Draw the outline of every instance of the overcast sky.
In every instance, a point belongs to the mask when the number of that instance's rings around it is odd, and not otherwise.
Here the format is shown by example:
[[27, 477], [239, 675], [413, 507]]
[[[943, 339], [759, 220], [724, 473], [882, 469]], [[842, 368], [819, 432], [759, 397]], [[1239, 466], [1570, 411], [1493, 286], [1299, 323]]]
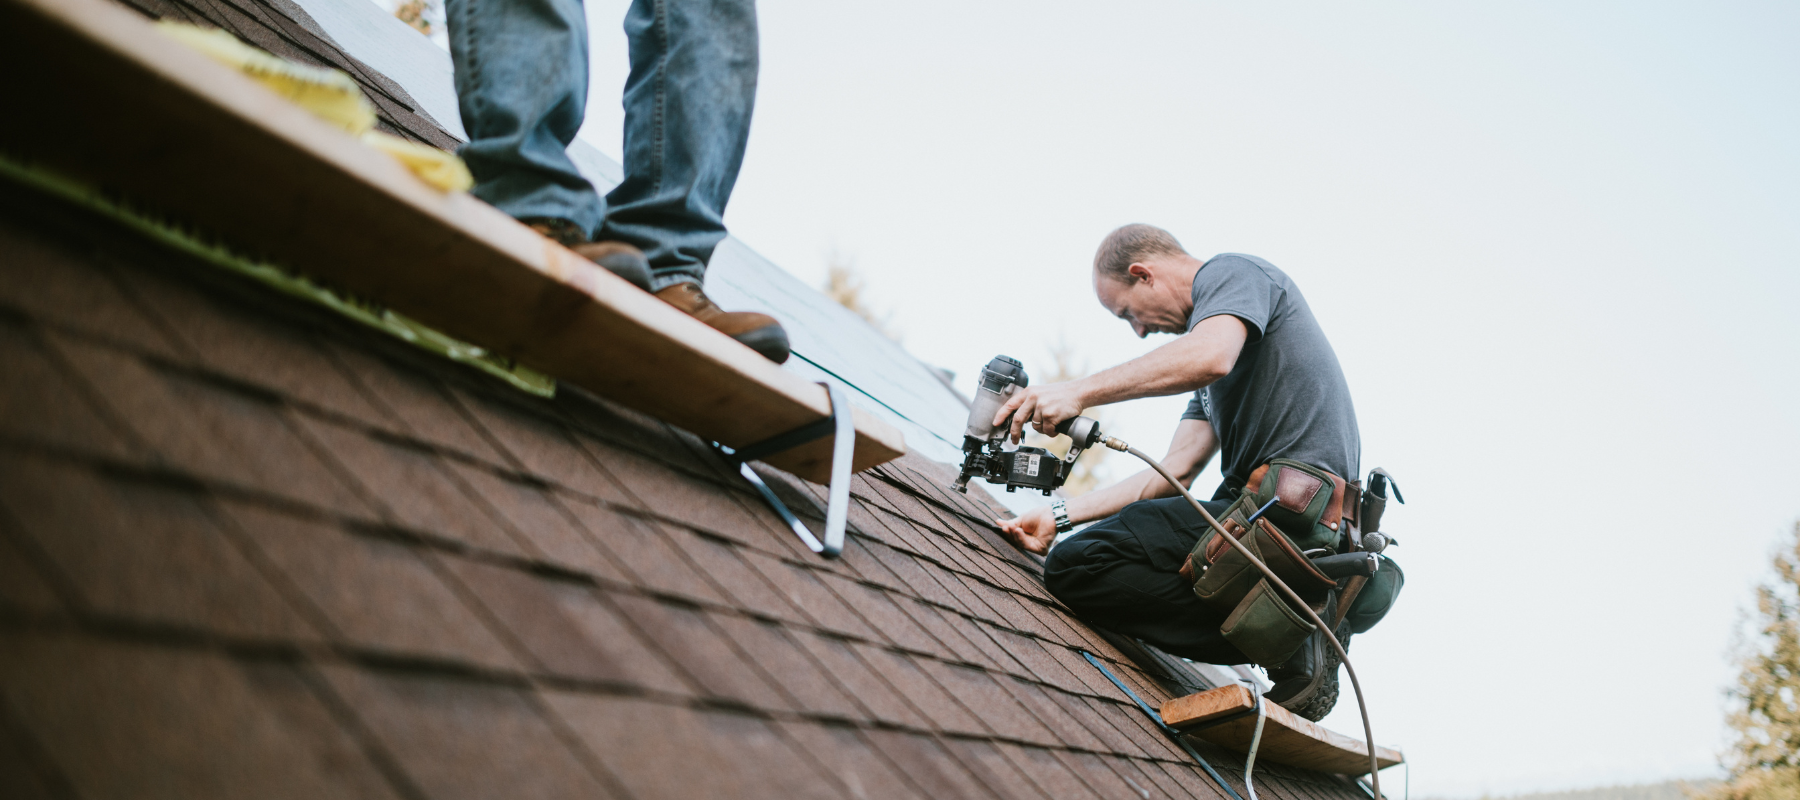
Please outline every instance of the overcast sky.
[[[1387, 466], [1412, 502], [1388, 515], [1410, 583], [1388, 621], [1353, 642], [1379, 741], [1405, 746], [1415, 794], [1462, 796], [1712, 774], [1716, 767], [1730, 633], [1773, 542], [1800, 514], [1800, 271], [1800, 6], [1778, 3], [1529, 3], [889, 2], [772, 0], [761, 5], [763, 73], [749, 155], [726, 221], [740, 239], [813, 284], [833, 250], [850, 255], [919, 358], [956, 370], [963, 385], [996, 352], [1045, 369], [1047, 344], [1063, 335], [1097, 368], [1138, 355], [1160, 340], [1139, 341], [1094, 302], [1088, 277], [1094, 245], [1114, 225], [1144, 221], [1169, 228], [1197, 255], [1242, 251], [1271, 259], [1301, 286], [1343, 361], [1360, 415], [1365, 468]], [[591, 0], [595, 79], [586, 138], [616, 157], [625, 62], [621, 0]], [[1113, 431], [1160, 453], [1185, 400], [1167, 397], [1115, 408]], [[1342, 732], [1359, 728], [1347, 698], [1327, 723]]]

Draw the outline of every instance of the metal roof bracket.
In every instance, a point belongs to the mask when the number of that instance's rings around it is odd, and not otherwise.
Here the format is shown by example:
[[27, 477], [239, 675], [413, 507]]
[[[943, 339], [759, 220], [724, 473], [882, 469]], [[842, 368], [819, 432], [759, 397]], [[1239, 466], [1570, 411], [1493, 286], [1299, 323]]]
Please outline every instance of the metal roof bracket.
[[[713, 443], [721, 454], [738, 464], [740, 473], [776, 511], [809, 549], [828, 558], [840, 556], [844, 545], [851, 467], [856, 434], [850, 405], [842, 387], [834, 383], [822, 381], [831, 402], [831, 416], [737, 450]], [[748, 462], [829, 436], [834, 439], [823, 542], [814, 535], [761, 478], [749, 466]]]

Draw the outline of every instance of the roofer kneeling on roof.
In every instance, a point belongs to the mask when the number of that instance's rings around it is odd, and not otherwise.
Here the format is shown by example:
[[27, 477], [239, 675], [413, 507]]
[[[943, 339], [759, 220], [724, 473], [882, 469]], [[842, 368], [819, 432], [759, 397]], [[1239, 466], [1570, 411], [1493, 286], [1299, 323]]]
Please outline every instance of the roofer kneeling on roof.
[[[1296, 284], [1276, 266], [1253, 256], [1224, 253], [1204, 262], [1188, 254], [1170, 233], [1149, 225], [1127, 225], [1106, 236], [1094, 259], [1094, 287], [1100, 303], [1142, 337], [1152, 333], [1177, 334], [1178, 339], [1134, 360], [1079, 380], [1022, 389], [1000, 411], [1013, 416], [1011, 434], [1016, 442], [1028, 420], [1042, 433], [1094, 406], [1194, 391], [1163, 464], [1187, 483], [1221, 450], [1223, 482], [1206, 509], [1238, 536], [1248, 515], [1279, 497], [1245, 542], [1335, 628], [1341, 643], [1375, 625], [1392, 606], [1405, 576], [1383, 555], [1372, 578], [1332, 581], [1309, 558], [1362, 547], [1355, 523], [1363, 502], [1356, 482], [1361, 444], [1348, 386], [1334, 352]], [[1221, 664], [1261, 663], [1274, 683], [1266, 697], [1311, 720], [1321, 719], [1337, 701], [1337, 658], [1323, 636], [1281, 600], [1161, 477], [1148, 469], [1109, 487], [999, 523], [1010, 538], [1028, 551], [1046, 553], [1045, 578], [1049, 591], [1085, 619], [1192, 660]], [[1088, 520], [1101, 520], [1049, 549], [1058, 532]]]

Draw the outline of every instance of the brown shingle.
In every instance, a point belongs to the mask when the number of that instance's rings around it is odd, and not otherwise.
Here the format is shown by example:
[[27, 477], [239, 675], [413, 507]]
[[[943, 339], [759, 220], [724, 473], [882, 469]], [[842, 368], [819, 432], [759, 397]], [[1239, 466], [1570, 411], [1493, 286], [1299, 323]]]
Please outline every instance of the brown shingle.
[[796, 607], [823, 629], [851, 637], [873, 640], [880, 639], [863, 619], [850, 608], [843, 599], [830, 589], [824, 581], [840, 582], [840, 578], [776, 559], [751, 555], [746, 560], [757, 569]]
[[516, 668], [517, 662], [497, 638], [410, 547], [395, 542], [354, 535], [314, 522], [240, 503], [226, 503], [223, 508], [238, 527], [350, 645], [392, 653], [428, 657], [504, 669]]
[[846, 787], [849, 797], [861, 800], [904, 800], [923, 797], [881, 753], [872, 748], [857, 730], [846, 727], [805, 722], [777, 723], [798, 747], [824, 765], [824, 769]]
[[[1134, 766], [1150, 781], [1158, 786], [1166, 795], [1182, 800], [1226, 800], [1226, 796], [1211, 779], [1194, 764], [1190, 755], [1181, 762], [1134, 762]], [[1177, 778], [1173, 773], [1179, 773], [1182, 777]]]
[[946, 619], [959, 626], [959, 630], [971, 645], [982, 651], [985, 659], [978, 664], [988, 669], [1028, 677], [1028, 672], [997, 639], [1005, 631], [991, 625], [946, 614]]
[[784, 598], [759, 571], [746, 564], [745, 558], [771, 558], [760, 554], [750, 553], [739, 546], [684, 530], [670, 530], [669, 534], [678, 549], [692, 560], [699, 571], [721, 587], [728, 596], [726, 602], [754, 615], [785, 621], [805, 621], [805, 617]]
[[757, 664], [798, 710], [808, 714], [845, 719], [862, 719], [862, 714], [854, 702], [793, 639], [778, 625], [735, 616], [715, 616], [714, 622], [749, 660]]
[[1049, 797], [1059, 800], [1066, 798], [1100, 797], [1093, 788], [1084, 783], [1047, 749], [1001, 743], [996, 746], [1034, 780]]
[[[833, 583], [838, 589], [838, 593], [887, 641], [907, 650], [935, 655], [944, 655], [948, 652], [938, 641], [923, 629], [896, 604], [894, 597], [882, 589], [842, 580]], [[899, 602], [911, 604], [916, 602], [900, 597]]]
[[[482, 433], [476, 429], [459, 406], [452, 402], [435, 379], [422, 372], [380, 359], [369, 352], [375, 348], [326, 343], [326, 347], [345, 368], [379, 403], [390, 411], [397, 430], [434, 445], [497, 465], [508, 464], [507, 460]], [[371, 420], [369, 424], [381, 426], [380, 420]]]
[[851, 644], [841, 639], [820, 636], [806, 632], [795, 631], [794, 636], [801, 644], [874, 720], [888, 724], [924, 728], [929, 726], [928, 722], [894, 692], [893, 688], [877, 674], [871, 666], [858, 657]]
[[856, 644], [853, 649], [902, 697], [925, 715], [935, 727], [946, 732], [965, 735], [984, 736], [990, 733], [989, 728], [959, 703], [910, 657], [884, 648]]
[[965, 611], [967, 607], [949, 591], [932, 573], [934, 569], [913, 556], [882, 544], [870, 543], [869, 551], [898, 577], [903, 591], [915, 597], [959, 611]]
[[[1057, 740], [1018, 699], [995, 682], [995, 676], [981, 670], [920, 659], [922, 668], [998, 737], [1047, 745], [1056, 744]], [[1000, 676], [1000, 680], [1011, 681], [1008, 677]]]
[[126, 459], [138, 454], [103, 417], [71, 380], [51, 360], [34, 337], [25, 329], [0, 320], [0, 374], [6, 377], [0, 381], [0, 436], [107, 457]]
[[26, 553], [14, 539], [14, 534], [5, 523], [0, 522], [0, 608], [35, 613], [45, 613], [57, 610], [62, 604], [50, 584], [41, 573], [38, 559]]
[[621, 581], [625, 580], [623, 571], [591, 541], [587, 532], [579, 528], [566, 511], [547, 491], [535, 486], [500, 476], [486, 469], [446, 460], [446, 466], [513, 530], [516, 540], [525, 542], [543, 560], [562, 568], [600, 578]]
[[602, 549], [616, 558], [629, 574], [628, 580], [651, 591], [706, 602], [718, 603], [725, 601], [716, 586], [702, 575], [674, 544], [669, 532], [660, 523], [620, 513], [609, 508], [572, 498], [567, 506], [591, 537]]
[[302, 415], [303, 427], [359, 481], [368, 495], [388, 510], [391, 523], [415, 532], [521, 557], [527, 553], [508, 533], [468, 497], [468, 491], [447, 472], [439, 454], [377, 437]]
[[751, 717], [662, 705], [632, 698], [554, 693], [546, 699], [602, 764], [638, 800], [702, 798], [742, 798], [746, 800], [841, 797], [843, 791], [826, 780], [769, 722]]
[[875, 730], [865, 734], [871, 743], [897, 764], [908, 777], [922, 787], [929, 798], [991, 798], [997, 796], [930, 737], [897, 731]]
[[905, 592], [906, 588], [893, 572], [876, 558], [870, 548], [883, 546], [876, 541], [852, 533], [846, 536], [844, 549], [831, 566], [845, 574], [859, 580], [878, 585], [891, 590]]
[[[930, 635], [937, 646], [929, 652], [947, 660], [961, 661], [986, 667], [996, 667], [983, 651], [973, 645], [958, 628], [947, 620], [946, 613], [934, 607], [918, 601], [901, 600], [896, 605]], [[957, 617], [959, 623], [963, 618]]]
[[538, 576], [510, 568], [456, 558], [444, 558], [443, 562], [544, 672], [564, 678], [626, 685], [641, 689], [684, 694], [692, 693], [673, 666], [627, 625], [610, 605], [601, 601], [590, 587]]
[[206, 798], [388, 798], [394, 796], [371, 763], [296, 675], [279, 664], [248, 666], [208, 652], [184, 652], [142, 645], [120, 645], [68, 640], [7, 637], [0, 641], [0, 690], [9, 709], [81, 797], [198, 800]]
[[157, 624], [185, 626], [227, 635], [288, 640], [317, 636], [224, 534], [192, 494], [159, 486], [125, 481], [37, 459], [0, 458], [0, 505], [71, 583], [86, 606], [102, 614]]
[[991, 743], [986, 741], [950, 738], [943, 741], [944, 745], [956, 752], [965, 766], [982, 780], [985, 785], [1001, 797], [1013, 800], [1050, 800], [1032, 780], [1021, 772]]
[[658, 645], [708, 696], [758, 709], [784, 710], [789, 707], [785, 700], [710, 622], [710, 614], [698, 609], [664, 603], [639, 596], [613, 593], [607, 596], [635, 627]]
[[[258, 315], [269, 313], [265, 303], [252, 305], [204, 295], [165, 281], [133, 280], [133, 289], [141, 301], [191, 350], [202, 364], [215, 371], [303, 402], [360, 420], [379, 420], [384, 416], [320, 348], [295, 326], [269, 325]], [[142, 272], [130, 271], [127, 276], [142, 276]]]
[[1068, 752], [1056, 753], [1059, 759], [1087, 783], [1097, 788], [1101, 795], [1108, 797], [1161, 798], [1165, 796], [1155, 785], [1142, 775], [1138, 775], [1133, 779], [1128, 779], [1110, 767], [1108, 761], [1116, 761], [1091, 754]]
[[1048, 654], [1071, 674], [1079, 684], [1084, 684], [1087, 688], [1087, 694], [1102, 697], [1123, 699], [1117, 688], [1096, 668], [1076, 651], [1049, 643], [1040, 642]]
[[1089, 750], [1105, 749], [1106, 745], [1073, 716], [1067, 708], [1047, 694], [1056, 690], [1013, 678], [1000, 678], [999, 683], [1024, 705], [1045, 727], [1054, 732], [1058, 744]]
[[30, 231], [9, 219], [0, 222], [0, 251], [7, 255], [0, 259], [0, 306], [10, 307], [38, 320], [88, 333], [118, 344], [178, 359], [183, 352], [138, 307], [131, 303], [105, 270], [96, 266], [92, 255], [73, 253], [68, 245]]
[[520, 690], [428, 674], [365, 671], [344, 667], [327, 667], [323, 671], [331, 686], [393, 756], [405, 774], [433, 800], [513, 798], [613, 797], [563, 742]]
[[[1049, 654], [1044, 645], [1037, 640], [1002, 629], [986, 629], [988, 633], [998, 645], [1025, 667], [1025, 675], [1067, 691], [1086, 691], [1090, 685], [1086, 682], [1076, 679], [1065, 665]], [[1092, 671], [1092, 666], [1083, 661], [1081, 667]]]
[[610, 502], [623, 502], [625, 498], [614, 480], [597, 469], [591, 459], [576, 444], [562, 424], [551, 419], [490, 398], [485, 394], [460, 389], [453, 392], [462, 405], [503, 449], [514, 463], [537, 479], [569, 488], [577, 492]]
[[[770, 540], [774, 535], [795, 538], [783, 523], [776, 528], [759, 521], [728, 491], [723, 491], [720, 485], [669, 468], [650, 459], [620, 448], [612, 447], [603, 452], [596, 452], [595, 456], [641, 506], [656, 514], [700, 530], [762, 548], [782, 546]], [[765, 511], [769, 521], [777, 520], [773, 511]]]
[[117, 352], [52, 336], [51, 345], [68, 360], [122, 420], [168, 464], [218, 482], [292, 499], [343, 514], [367, 514], [366, 507], [290, 428], [280, 407], [266, 400], [183, 376], [161, 374], [137, 359]]
[[1090, 698], [1067, 694], [1055, 689], [1043, 689], [1044, 697], [1078, 722], [1084, 730], [1093, 735], [1100, 743], [1099, 750], [1137, 756], [1147, 755], [1141, 748], [1136, 746], [1117, 728], [1105, 720], [1090, 703]]

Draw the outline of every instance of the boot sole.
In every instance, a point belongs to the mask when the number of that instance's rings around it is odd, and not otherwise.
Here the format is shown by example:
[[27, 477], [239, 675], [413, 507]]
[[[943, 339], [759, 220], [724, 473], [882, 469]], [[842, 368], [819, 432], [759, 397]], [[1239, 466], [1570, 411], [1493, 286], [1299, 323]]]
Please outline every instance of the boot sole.
[[791, 347], [785, 331], [778, 324], [765, 327], [732, 336], [735, 340], [745, 345], [776, 364], [783, 364], [791, 354]]
[[[1316, 722], [1324, 718], [1334, 707], [1340, 696], [1340, 685], [1338, 675], [1341, 662], [1336, 650], [1326, 645], [1323, 654], [1324, 666], [1309, 684], [1286, 700], [1276, 701], [1279, 705], [1298, 716]], [[1340, 639], [1339, 643], [1347, 648], [1347, 641]]]

